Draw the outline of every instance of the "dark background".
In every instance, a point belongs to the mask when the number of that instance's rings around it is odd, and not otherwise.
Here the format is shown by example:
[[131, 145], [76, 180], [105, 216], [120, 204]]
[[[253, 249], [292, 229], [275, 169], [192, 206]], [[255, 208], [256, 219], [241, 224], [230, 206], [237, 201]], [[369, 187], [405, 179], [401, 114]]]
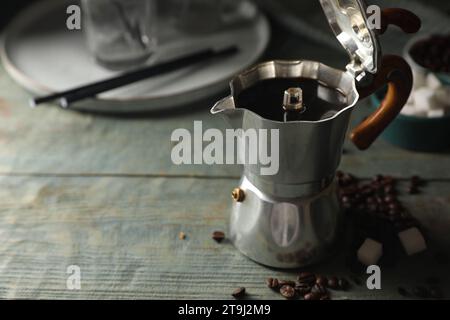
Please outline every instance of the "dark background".
[[[17, 11], [24, 7], [28, 4], [40, 0], [2, 0], [0, 7], [0, 28], [3, 28], [7, 24]], [[446, 0], [419, 0], [425, 2], [441, 8], [445, 11], [450, 15], [450, 1]], [[276, 0], [279, 2], [285, 2], [285, 3], [293, 1], [319, 1], [317, 0]], [[391, 6], [395, 7], [396, 0], [392, 0], [393, 5]], [[370, 0], [367, 0], [367, 3], [370, 3]], [[78, 1], [74, 1], [74, 3]], [[55, 0], [53, 1], [59, 1]]]
[[13, 17], [20, 9], [24, 7], [28, 4], [33, 2], [37, 0], [8, 0], [6, 1], [2, 1], [1, 5], [0, 6], [0, 28], [3, 28]]

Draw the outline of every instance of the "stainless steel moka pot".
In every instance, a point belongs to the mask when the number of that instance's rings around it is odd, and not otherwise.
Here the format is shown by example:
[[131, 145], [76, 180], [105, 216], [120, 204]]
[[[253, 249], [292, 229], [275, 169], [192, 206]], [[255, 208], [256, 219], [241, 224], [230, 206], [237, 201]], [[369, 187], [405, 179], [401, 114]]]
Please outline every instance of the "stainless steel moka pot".
[[333, 253], [341, 235], [342, 218], [335, 179], [351, 114], [359, 99], [363, 98], [388, 85], [387, 95], [376, 112], [368, 118], [352, 132], [351, 139], [359, 149], [367, 149], [398, 114], [407, 101], [412, 88], [412, 76], [410, 67], [402, 58], [395, 56], [382, 56], [377, 35], [385, 32], [389, 24], [395, 24], [410, 34], [420, 30], [420, 21], [414, 14], [402, 9], [387, 9], [382, 11], [381, 28], [377, 30], [370, 28], [365, 4], [359, 0], [319, 0], [338, 40], [349, 54], [350, 62], [344, 72], [314, 61], [270, 61], [256, 66], [235, 77], [231, 83], [231, 95], [217, 103], [212, 109], [211, 113], [223, 115], [231, 126], [242, 134], [249, 129], [277, 129], [279, 133], [279, 171], [274, 175], [261, 175], [261, 164], [244, 164], [244, 173], [239, 186], [232, 193], [233, 198], [229, 234], [231, 240], [240, 251], [253, 260], [267, 266], [279, 268], [298, 268], [317, 263]]

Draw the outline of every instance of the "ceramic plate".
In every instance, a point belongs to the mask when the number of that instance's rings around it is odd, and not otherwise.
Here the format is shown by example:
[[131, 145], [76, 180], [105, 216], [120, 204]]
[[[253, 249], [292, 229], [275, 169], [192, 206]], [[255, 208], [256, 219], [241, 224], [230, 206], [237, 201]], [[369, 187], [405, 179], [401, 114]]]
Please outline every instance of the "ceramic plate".
[[[154, 63], [175, 57], [181, 53], [185, 54], [209, 47], [222, 47], [233, 44], [237, 45], [240, 49], [237, 55], [209, 64], [201, 64], [184, 68], [172, 73], [147, 80], [99, 95], [96, 99], [87, 100], [73, 105], [73, 109], [102, 112], [137, 112], [158, 110], [176, 107], [203, 99], [226, 90], [229, 81], [234, 75], [257, 61], [266, 49], [270, 36], [270, 29], [267, 19], [259, 12], [254, 21], [235, 26], [211, 35], [177, 36], [175, 27], [161, 35], [160, 46], [153, 59]], [[66, 27], [66, 7], [74, 2], [67, 0], [60, 1], [46, 0], [35, 4], [21, 13], [7, 29], [3, 37], [1, 54], [4, 66], [10, 75], [20, 84], [36, 96], [56, 92], [103, 79], [117, 74], [98, 65], [87, 50], [82, 31], [69, 31]]]

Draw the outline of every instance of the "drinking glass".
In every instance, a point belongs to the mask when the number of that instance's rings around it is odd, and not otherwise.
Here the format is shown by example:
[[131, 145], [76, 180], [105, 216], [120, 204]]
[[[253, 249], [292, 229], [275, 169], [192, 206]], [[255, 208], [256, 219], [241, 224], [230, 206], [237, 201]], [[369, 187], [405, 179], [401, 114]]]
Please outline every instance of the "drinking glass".
[[99, 64], [111, 69], [123, 69], [139, 65], [144, 63], [155, 53], [156, 47], [156, 0], [82, 0], [82, 7], [84, 18], [84, 22], [83, 27], [87, 38], [88, 46]]
[[243, 14], [242, 7], [248, 3], [244, 0], [168, 0], [173, 3], [173, 14], [175, 17], [176, 23], [181, 30], [190, 33], [210, 33], [215, 31], [225, 25], [230, 25], [246, 18]]

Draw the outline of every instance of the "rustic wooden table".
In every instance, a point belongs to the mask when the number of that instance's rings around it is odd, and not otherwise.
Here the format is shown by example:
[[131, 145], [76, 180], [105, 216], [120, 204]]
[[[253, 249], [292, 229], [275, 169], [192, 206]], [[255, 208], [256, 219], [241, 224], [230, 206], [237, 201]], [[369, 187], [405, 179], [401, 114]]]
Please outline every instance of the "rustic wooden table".
[[[265, 287], [265, 278], [269, 276], [284, 278], [294, 277], [295, 271], [271, 270], [246, 259], [227, 242], [218, 244], [211, 240], [211, 231], [226, 230], [228, 213], [231, 204], [230, 191], [238, 182], [241, 168], [226, 166], [174, 166], [170, 158], [171, 149], [170, 134], [177, 128], [193, 128], [193, 120], [201, 120], [209, 127], [225, 128], [224, 120], [209, 115], [209, 109], [215, 97], [175, 112], [134, 117], [120, 118], [63, 111], [50, 106], [32, 110], [27, 107], [28, 94], [10, 79], [2, 67], [0, 71], [0, 242], [0, 298], [111, 298], [130, 299], [151, 298], [174, 299], [228, 299], [234, 288], [245, 285], [252, 299], [272, 299], [280, 297]], [[397, 149], [380, 140], [369, 151], [359, 152], [348, 142], [341, 169], [368, 179], [379, 172], [406, 179], [417, 173], [429, 183], [420, 195], [404, 197], [408, 208], [423, 223], [429, 234], [430, 250], [423, 254], [400, 261], [395, 267], [383, 270], [383, 290], [374, 292], [361, 287], [333, 296], [338, 299], [349, 298], [400, 298], [396, 288], [400, 285], [408, 287], [423, 282], [427, 276], [438, 275], [450, 295], [450, 280], [447, 275], [448, 266], [439, 265], [432, 256], [437, 251], [450, 252], [450, 154], [422, 154]], [[326, 50], [304, 40], [286, 36], [276, 36], [266, 57], [296, 58], [301, 57], [319, 60], [342, 68], [347, 58], [343, 54]], [[326, 274], [347, 274], [341, 255], [337, 254], [336, 258], [311, 269]], [[67, 268], [70, 264], [81, 267], [81, 290], [70, 291], [66, 288]], [[367, 101], [359, 104], [355, 116], [356, 121], [366, 112]], [[185, 240], [178, 240], [179, 231], [188, 235]]]

